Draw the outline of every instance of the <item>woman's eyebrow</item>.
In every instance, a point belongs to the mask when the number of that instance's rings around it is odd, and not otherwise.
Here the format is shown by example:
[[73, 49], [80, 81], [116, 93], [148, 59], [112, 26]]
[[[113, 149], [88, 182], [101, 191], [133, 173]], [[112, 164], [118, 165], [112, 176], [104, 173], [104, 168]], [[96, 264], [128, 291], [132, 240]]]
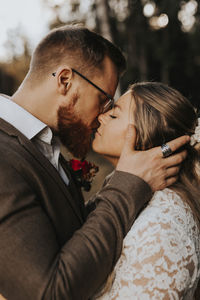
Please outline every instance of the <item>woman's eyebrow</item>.
[[113, 108], [116, 109], [114, 108], [119, 108], [117, 109], [121, 110], [121, 108], [118, 104], [114, 104]]

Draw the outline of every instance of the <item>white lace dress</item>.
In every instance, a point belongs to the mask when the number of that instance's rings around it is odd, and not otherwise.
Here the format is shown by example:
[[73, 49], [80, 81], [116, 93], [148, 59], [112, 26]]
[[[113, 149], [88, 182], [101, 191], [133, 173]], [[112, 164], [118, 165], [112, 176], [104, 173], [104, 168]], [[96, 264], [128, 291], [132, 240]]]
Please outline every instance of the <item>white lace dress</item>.
[[188, 205], [184, 203], [178, 195], [169, 189], [157, 192], [148, 205], [138, 217], [124, 240], [124, 242], [122, 254], [110, 278], [113, 282], [103, 295], [93, 299], [104, 300], [124, 300], [137, 299], [141, 300], [182, 299], [192, 300], [200, 275], [200, 234], [192, 213]]

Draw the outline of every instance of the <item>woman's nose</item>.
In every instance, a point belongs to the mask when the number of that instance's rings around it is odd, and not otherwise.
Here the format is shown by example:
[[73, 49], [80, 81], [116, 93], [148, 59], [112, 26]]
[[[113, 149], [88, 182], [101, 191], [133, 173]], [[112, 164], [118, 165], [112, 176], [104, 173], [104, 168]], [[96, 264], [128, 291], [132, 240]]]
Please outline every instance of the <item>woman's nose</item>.
[[103, 123], [104, 119], [105, 116], [102, 114], [101, 113], [98, 117], [98, 121], [101, 123], [99, 124]]
[[101, 123], [105, 124], [107, 122], [110, 112], [111, 111], [106, 111], [108, 112], [99, 115], [98, 117], [98, 121]]

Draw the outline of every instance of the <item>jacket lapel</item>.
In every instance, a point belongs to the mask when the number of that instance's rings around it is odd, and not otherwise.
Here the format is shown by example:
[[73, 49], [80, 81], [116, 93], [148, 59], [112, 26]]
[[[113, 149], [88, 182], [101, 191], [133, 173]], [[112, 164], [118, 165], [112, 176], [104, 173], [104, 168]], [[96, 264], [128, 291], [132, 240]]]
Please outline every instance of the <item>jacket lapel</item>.
[[55, 183], [59, 185], [60, 189], [64, 194], [66, 199], [69, 203], [72, 208], [79, 219], [81, 223], [83, 223], [83, 219], [82, 215], [80, 211], [80, 205], [82, 205], [76, 202], [78, 201], [74, 201], [73, 196], [70, 192], [69, 189], [62, 179], [58, 172], [44, 155], [37, 149], [33, 143], [29, 140], [20, 132], [14, 127], [10, 124], [0, 118], [0, 130], [5, 131], [8, 135], [12, 136], [17, 137], [19, 142], [30, 154], [46, 171], [53, 179]]

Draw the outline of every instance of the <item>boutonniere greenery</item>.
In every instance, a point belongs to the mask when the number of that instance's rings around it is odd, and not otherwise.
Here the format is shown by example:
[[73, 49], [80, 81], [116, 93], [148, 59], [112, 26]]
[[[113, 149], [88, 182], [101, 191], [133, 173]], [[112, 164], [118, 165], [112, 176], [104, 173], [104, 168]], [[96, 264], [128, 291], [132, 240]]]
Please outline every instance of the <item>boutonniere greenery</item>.
[[89, 162], [85, 160], [80, 160], [72, 159], [68, 161], [69, 165], [69, 166], [72, 172], [72, 174], [79, 186], [84, 187], [82, 188], [86, 191], [89, 191], [91, 187], [91, 184], [95, 176], [99, 169], [94, 163]]

